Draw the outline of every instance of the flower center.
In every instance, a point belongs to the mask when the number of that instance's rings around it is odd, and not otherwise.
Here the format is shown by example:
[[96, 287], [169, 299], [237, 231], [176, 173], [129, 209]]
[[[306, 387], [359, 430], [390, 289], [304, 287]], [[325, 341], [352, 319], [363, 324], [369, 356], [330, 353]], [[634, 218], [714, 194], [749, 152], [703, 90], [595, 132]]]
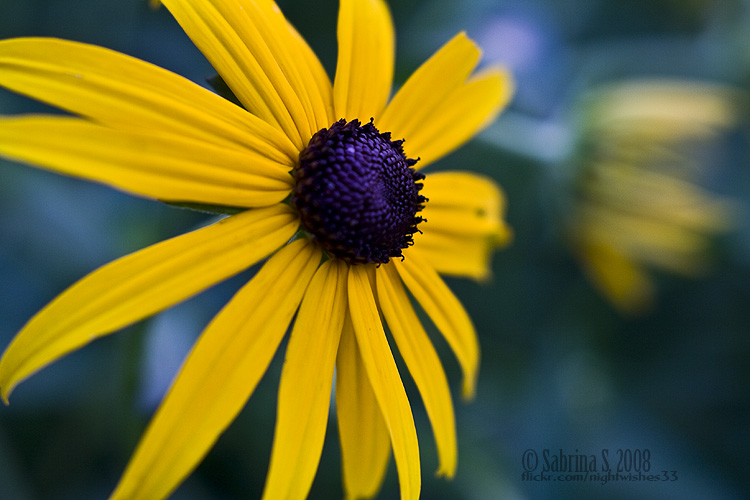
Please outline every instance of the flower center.
[[299, 164], [294, 171], [295, 184], [291, 201], [300, 214], [302, 225], [316, 242], [330, 255], [352, 264], [369, 262], [386, 263], [392, 257], [401, 257], [403, 249], [414, 243], [412, 237], [423, 218], [415, 214], [423, 208], [427, 199], [419, 193], [424, 175], [412, 169], [417, 160], [409, 159], [403, 154], [402, 141], [391, 141], [390, 132], [380, 133], [371, 121], [362, 126], [357, 119], [347, 123], [343, 119], [314, 135], [305, 149], [300, 153]]

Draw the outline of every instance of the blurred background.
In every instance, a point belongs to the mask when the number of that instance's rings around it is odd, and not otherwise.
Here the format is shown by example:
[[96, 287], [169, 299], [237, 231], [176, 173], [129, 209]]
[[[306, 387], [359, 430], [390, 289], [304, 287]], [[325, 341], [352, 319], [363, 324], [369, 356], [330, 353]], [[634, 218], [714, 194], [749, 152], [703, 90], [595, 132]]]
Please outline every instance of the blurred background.
[[[475, 141], [430, 168], [476, 170], [495, 179], [505, 190], [514, 241], [495, 255], [491, 282], [447, 279], [473, 317], [483, 346], [477, 399], [466, 405], [456, 397], [460, 466], [452, 482], [432, 477], [437, 464], [430, 426], [412, 381], [402, 370], [420, 435], [424, 499], [750, 499], [750, 223], [750, 127], [750, 2], [743, 0], [436, 0], [391, 1], [397, 32], [396, 86], [457, 31], [464, 30], [484, 48], [484, 63], [511, 67], [518, 90], [509, 109]], [[8, 407], [0, 407], [0, 498], [11, 500], [81, 500], [106, 498], [116, 483], [142, 431], [194, 339], [235, 290], [253, 274], [251, 270], [167, 311], [94, 343], [47, 368], [18, 387]], [[91, 270], [124, 254], [210, 222], [210, 217], [0, 160], [0, 349], [49, 300]], [[53, 36], [98, 44], [153, 62], [202, 84], [215, 73], [165, 9], [152, 9], [146, 0], [0, 0], [0, 37]], [[260, 498], [269, 458], [281, 359], [279, 354], [249, 404], [192, 476], [171, 497], [177, 500]], [[621, 457], [650, 454], [650, 472], [672, 481], [523, 481], [525, 450], [542, 453], [597, 455], [607, 449], [613, 468]], [[337, 1], [279, 0], [282, 9], [316, 51], [331, 75], [335, 69]], [[336, 426], [332, 419], [311, 499], [343, 498]], [[57, 112], [36, 102], [1, 91], [0, 114]], [[433, 335], [456, 395], [461, 381], [458, 365], [443, 340]], [[397, 476], [392, 462], [379, 499], [398, 499]]]

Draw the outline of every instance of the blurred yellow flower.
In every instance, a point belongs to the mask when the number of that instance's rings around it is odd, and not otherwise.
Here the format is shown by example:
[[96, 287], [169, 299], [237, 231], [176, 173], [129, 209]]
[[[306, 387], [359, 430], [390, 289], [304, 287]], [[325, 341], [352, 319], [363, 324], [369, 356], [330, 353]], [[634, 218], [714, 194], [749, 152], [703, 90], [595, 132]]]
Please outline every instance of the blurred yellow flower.
[[305, 499], [313, 481], [323, 445], [334, 373], [345, 493], [350, 500], [376, 495], [393, 449], [403, 499], [418, 499], [421, 486], [419, 448], [410, 406], [384, 330], [386, 323], [422, 396], [439, 451], [439, 475], [454, 476], [457, 456], [453, 407], [443, 367], [407, 295], [408, 288], [452, 347], [464, 372], [463, 396], [473, 395], [479, 363], [479, 348], [471, 318], [437, 273], [482, 278], [488, 276], [490, 253], [508, 239], [502, 192], [491, 180], [468, 173], [441, 172], [425, 180], [419, 169], [454, 150], [492, 121], [511, 98], [512, 84], [506, 72], [496, 67], [473, 75], [481, 50], [463, 33], [458, 34], [423, 64], [390, 100], [394, 58], [394, 30], [388, 6], [381, 0], [341, 0], [338, 24], [339, 59], [333, 85], [312, 51], [271, 0], [165, 0], [161, 1], [214, 66], [244, 109], [173, 73], [107, 49], [58, 39], [13, 39], [0, 42], [0, 85], [80, 116], [0, 117], [0, 155], [62, 173], [105, 183], [128, 192], [173, 203], [239, 207], [216, 224], [167, 240], [103, 266], [66, 290], [26, 324], [0, 359], [0, 386], [4, 400], [19, 382], [67, 353], [177, 303], [267, 258], [257, 275], [238, 292], [201, 335], [145, 433], [111, 499], [163, 499], [194, 469], [249, 398], [293, 322], [280, 383], [275, 435], [264, 499]]
[[733, 106], [734, 93], [723, 87], [680, 81], [644, 80], [619, 84], [598, 92], [586, 102], [583, 118], [582, 142], [576, 158], [575, 197], [568, 227], [570, 240], [592, 282], [617, 308], [628, 313], [641, 313], [653, 304], [655, 292], [649, 269], [656, 269], [692, 277], [705, 269], [711, 237], [730, 228], [732, 211], [730, 202], [698, 186], [698, 179], [708, 166], [699, 157], [700, 150], [715, 140], [719, 132], [732, 126], [737, 121]]

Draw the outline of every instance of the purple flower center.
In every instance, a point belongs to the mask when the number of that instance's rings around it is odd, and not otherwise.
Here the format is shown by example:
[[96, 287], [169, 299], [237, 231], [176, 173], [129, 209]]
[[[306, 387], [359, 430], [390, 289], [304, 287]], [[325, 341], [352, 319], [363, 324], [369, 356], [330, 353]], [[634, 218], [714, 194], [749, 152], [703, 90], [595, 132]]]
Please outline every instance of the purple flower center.
[[405, 158], [401, 141], [391, 141], [390, 132], [380, 133], [371, 121], [362, 126], [357, 119], [347, 123], [343, 118], [326, 129], [319, 130], [300, 154], [299, 164], [294, 170], [295, 184], [292, 195], [292, 203], [299, 212], [303, 227], [330, 256], [341, 259], [351, 264], [372, 262], [387, 263], [391, 257], [402, 257], [402, 250], [413, 243], [413, 236], [423, 218], [415, 214], [423, 208], [427, 199], [419, 193], [424, 175], [412, 169], [417, 160]]

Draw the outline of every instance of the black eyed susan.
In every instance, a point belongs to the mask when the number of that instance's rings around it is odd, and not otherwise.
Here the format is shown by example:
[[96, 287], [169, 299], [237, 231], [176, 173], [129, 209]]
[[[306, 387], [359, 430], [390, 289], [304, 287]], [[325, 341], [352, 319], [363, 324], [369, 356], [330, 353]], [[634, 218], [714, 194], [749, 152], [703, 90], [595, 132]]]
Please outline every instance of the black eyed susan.
[[726, 87], [682, 80], [636, 80], [611, 86], [591, 96], [586, 106], [585, 129], [581, 153], [577, 159], [581, 167], [576, 198], [569, 225], [571, 240], [592, 282], [621, 312], [641, 313], [653, 304], [655, 294], [653, 281], [648, 271], [656, 269], [686, 276], [695, 276], [707, 267], [711, 238], [731, 228], [732, 203], [699, 186], [699, 177], [712, 166], [706, 163], [706, 152], [716, 141], [721, 131], [729, 129], [737, 120], [735, 105], [736, 94]]
[[0, 42], [0, 85], [70, 111], [79, 117], [3, 117], [0, 121], [0, 155], [59, 172], [101, 182], [131, 193], [178, 204], [202, 204], [242, 209], [213, 225], [167, 240], [103, 266], [69, 288], [29, 321], [7, 349], [0, 363], [0, 384], [4, 400], [21, 380], [74, 349], [166, 308], [267, 258], [261, 269], [218, 314], [201, 335], [145, 433], [111, 499], [161, 499], [167, 497], [193, 469], [248, 400], [295, 316], [280, 382], [275, 436], [264, 498], [305, 498], [315, 475], [323, 444], [335, 367], [335, 389], [346, 498], [368, 498], [377, 493], [393, 449], [403, 499], [419, 497], [420, 461], [411, 409], [383, 328], [387, 326], [424, 400], [437, 443], [440, 475], [453, 476], [457, 458], [452, 402], [442, 365], [412, 306], [409, 292], [420, 304], [453, 349], [462, 368], [464, 397], [473, 395], [480, 353], [471, 320], [438, 274], [486, 278], [491, 250], [508, 239], [501, 191], [489, 180], [469, 173], [447, 172], [425, 176], [418, 170], [461, 145], [492, 120], [512, 95], [510, 78], [499, 68], [472, 75], [481, 53], [463, 33], [452, 39], [414, 73], [389, 102], [394, 62], [394, 34], [388, 7], [380, 0], [341, 0], [338, 28], [339, 54], [333, 86], [314, 53], [270, 0], [167, 0], [163, 2], [243, 105], [238, 106], [170, 72], [107, 49], [56, 39], [13, 39]]

